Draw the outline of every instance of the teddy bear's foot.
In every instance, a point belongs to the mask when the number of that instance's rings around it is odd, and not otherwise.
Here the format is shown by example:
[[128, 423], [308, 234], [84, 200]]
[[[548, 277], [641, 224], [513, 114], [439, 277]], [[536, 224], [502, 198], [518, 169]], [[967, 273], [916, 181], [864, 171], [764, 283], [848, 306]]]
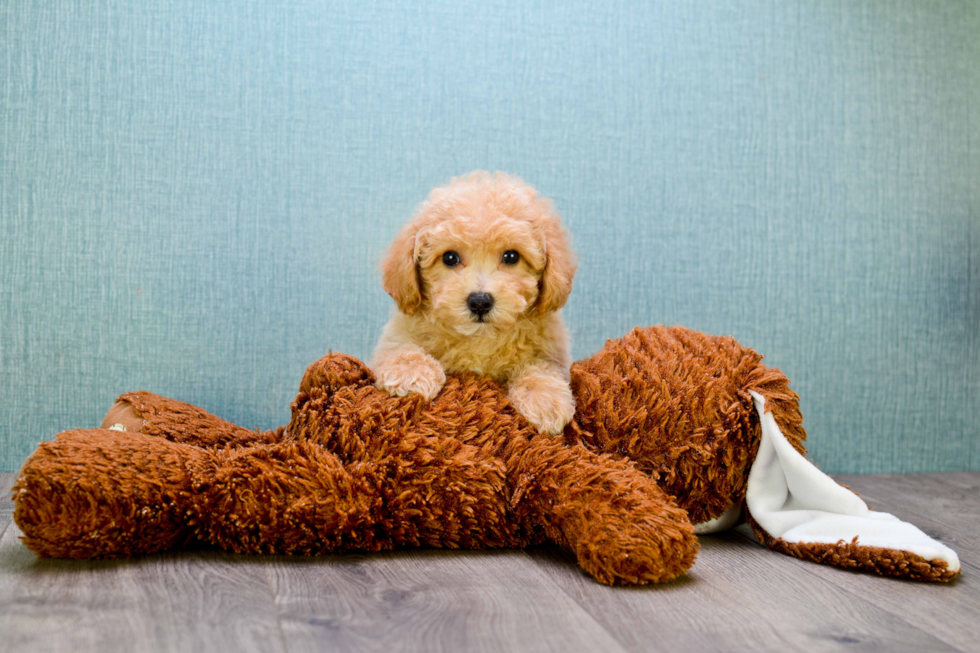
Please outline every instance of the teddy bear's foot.
[[142, 416], [130, 402], [121, 400], [117, 400], [112, 405], [103, 420], [100, 428], [120, 431], [125, 432], [136, 433], [140, 432], [143, 422]]
[[188, 521], [188, 511], [195, 493], [191, 485], [190, 469], [209, 467], [210, 453], [196, 447], [175, 443], [138, 433], [120, 433], [111, 429], [65, 431], [53, 441], [42, 443], [24, 464], [13, 490], [15, 508], [13, 518], [23, 533], [22, 540], [27, 547], [42, 557], [88, 558], [114, 558], [157, 552], [177, 546], [192, 536]]
[[173, 441], [204, 447], [223, 446], [243, 446], [276, 442], [280, 435], [277, 431], [256, 431], [237, 426], [193, 405], [143, 391], [122, 394], [110, 408], [102, 422], [101, 428], [160, 437]]
[[526, 453], [517, 464], [515, 477], [517, 510], [542, 524], [548, 537], [569, 547], [576, 555], [579, 565], [599, 582], [610, 585], [633, 585], [666, 582], [682, 574], [693, 564], [698, 548], [696, 536], [687, 515], [651, 478], [626, 461], [607, 455], [596, 454], [580, 446], [569, 447], [562, 442], [538, 436], [528, 444]]

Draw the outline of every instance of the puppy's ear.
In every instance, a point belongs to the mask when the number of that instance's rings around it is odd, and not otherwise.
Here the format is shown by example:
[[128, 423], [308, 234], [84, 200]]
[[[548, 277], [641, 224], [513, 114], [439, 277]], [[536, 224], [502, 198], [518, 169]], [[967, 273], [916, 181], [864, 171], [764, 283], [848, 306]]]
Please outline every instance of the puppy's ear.
[[385, 259], [381, 262], [382, 282], [383, 288], [395, 301], [402, 312], [408, 315], [415, 315], [422, 304], [421, 282], [416, 260], [417, 244], [419, 228], [416, 220], [402, 228], [388, 249]]
[[539, 295], [534, 309], [542, 314], [558, 310], [565, 304], [572, 289], [573, 279], [577, 266], [574, 255], [569, 244], [567, 235], [557, 217], [549, 216], [542, 225], [542, 232], [546, 257], [546, 262], [539, 288]]

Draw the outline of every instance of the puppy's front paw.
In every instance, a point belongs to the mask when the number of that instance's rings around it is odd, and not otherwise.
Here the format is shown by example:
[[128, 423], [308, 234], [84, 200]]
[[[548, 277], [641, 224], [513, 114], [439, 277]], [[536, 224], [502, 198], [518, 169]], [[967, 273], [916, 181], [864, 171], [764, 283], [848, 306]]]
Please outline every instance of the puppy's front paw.
[[562, 376], [543, 371], [532, 371], [524, 373], [511, 381], [507, 398], [521, 415], [543, 432], [554, 435], [560, 434], [573, 417], [575, 410], [575, 402], [569, 384]]
[[424, 352], [407, 351], [389, 355], [377, 364], [375, 369], [376, 387], [396, 396], [405, 396], [412, 393], [417, 393], [428, 399], [435, 397], [446, 382], [445, 372], [439, 362]]

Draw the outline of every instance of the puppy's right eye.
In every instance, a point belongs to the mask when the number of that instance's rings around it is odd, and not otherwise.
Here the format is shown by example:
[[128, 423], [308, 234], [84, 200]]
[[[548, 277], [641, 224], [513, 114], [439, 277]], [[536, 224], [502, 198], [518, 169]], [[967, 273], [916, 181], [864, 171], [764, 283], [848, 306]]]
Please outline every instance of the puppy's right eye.
[[443, 254], [442, 259], [443, 263], [448, 267], [454, 267], [460, 263], [460, 258], [457, 252], [453, 251], [448, 251]]

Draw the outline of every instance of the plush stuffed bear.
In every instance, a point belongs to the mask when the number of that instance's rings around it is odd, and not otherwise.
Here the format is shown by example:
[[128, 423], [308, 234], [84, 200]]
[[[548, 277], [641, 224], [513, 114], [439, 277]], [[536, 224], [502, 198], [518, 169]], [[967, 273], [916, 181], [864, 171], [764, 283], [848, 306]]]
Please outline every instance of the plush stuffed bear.
[[762, 365], [760, 355], [727, 337], [713, 337], [679, 327], [636, 329], [570, 370], [578, 411], [561, 438], [539, 433], [507, 403], [505, 389], [490, 379], [472, 374], [451, 375], [441, 393], [429, 402], [418, 396], [394, 397], [375, 388], [369, 368], [352, 357], [332, 353], [312, 365], [304, 375], [288, 426], [265, 432], [243, 429], [190, 405], [141, 391], [123, 395], [106, 421], [116, 429], [70, 430], [43, 444], [26, 461], [14, 488], [15, 514], [25, 545], [41, 556], [82, 558], [129, 556], [167, 550], [195, 539], [240, 553], [313, 555], [352, 550], [372, 551], [411, 546], [463, 548], [519, 547], [551, 540], [570, 549], [586, 572], [605, 584], [639, 584], [671, 580], [693, 565], [698, 547], [696, 533], [732, 525], [742, 515], [769, 548], [820, 562], [925, 580], [949, 580], [959, 572], [956, 555], [908, 524], [869, 509], [805, 460], [798, 398], [781, 372]]

